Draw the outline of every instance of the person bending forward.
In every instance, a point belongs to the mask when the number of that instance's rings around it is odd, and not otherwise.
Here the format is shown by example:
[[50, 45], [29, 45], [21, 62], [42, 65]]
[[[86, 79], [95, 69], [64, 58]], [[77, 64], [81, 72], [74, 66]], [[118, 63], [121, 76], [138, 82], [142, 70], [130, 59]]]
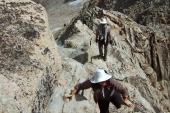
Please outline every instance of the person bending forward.
[[97, 69], [94, 73], [94, 76], [90, 79], [88, 79], [82, 83], [80, 83], [76, 85], [74, 90], [68, 95], [64, 96], [63, 99], [69, 98], [73, 95], [81, 90], [88, 89], [88, 88], [92, 88], [94, 92], [94, 96], [93, 94], [94, 100], [97, 104], [98, 102], [99, 110], [100, 108], [100, 113], [109, 113], [109, 104], [110, 102], [115, 105], [115, 106], [118, 110], [122, 105], [127, 105], [129, 107], [133, 108], [134, 106], [129, 100], [129, 96], [127, 88], [124, 87], [118, 82], [114, 79], [113, 79], [111, 75], [107, 74], [105, 70], [101, 69]]

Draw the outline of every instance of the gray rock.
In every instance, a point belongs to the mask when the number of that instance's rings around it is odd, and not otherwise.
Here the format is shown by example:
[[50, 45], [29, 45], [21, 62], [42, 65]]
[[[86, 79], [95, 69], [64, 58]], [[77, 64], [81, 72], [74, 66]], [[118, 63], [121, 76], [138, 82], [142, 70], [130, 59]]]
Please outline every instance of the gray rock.
[[[63, 101], [62, 97], [73, 89], [76, 84], [92, 77], [95, 70], [99, 68], [104, 69], [123, 85], [128, 88], [131, 100], [135, 106], [134, 110], [125, 106], [117, 110], [114, 106], [110, 104], [110, 112], [121, 112], [125, 113], [136, 112], [158, 113], [170, 111], [169, 94], [170, 90], [169, 85], [169, 54], [169, 41], [167, 38], [168, 34], [158, 30], [161, 26], [150, 27], [140, 25], [120, 12], [112, 11], [107, 11], [97, 7], [92, 8], [93, 5], [100, 6], [102, 2], [96, 1], [86, 2], [79, 15], [71, 20], [69, 24], [59, 31], [56, 40], [62, 42], [58, 47], [49, 27], [47, 16], [45, 9], [39, 4], [38, 5], [29, 0], [25, 1], [18, 0], [14, 2], [7, 0], [0, 2], [1, 7], [0, 10], [1, 14], [0, 23], [1, 21], [0, 40], [0, 89], [0, 95], [1, 112], [9, 113], [18, 112], [33, 113], [31, 112], [42, 113], [66, 113], [70, 112], [81, 113], [99, 113], [99, 110], [93, 99], [93, 92], [91, 89], [85, 90], [73, 96], [72, 101], [67, 100]], [[113, 38], [114, 44], [108, 46], [108, 52], [107, 61], [103, 61], [102, 59], [97, 59], [98, 51], [98, 46], [95, 42], [95, 30], [99, 19], [104, 15], [111, 26], [111, 31]], [[104, 4], [106, 8], [110, 5], [105, 0]], [[168, 30], [170, 26], [163, 25]], [[124, 32], [120, 36], [120, 31]], [[153, 28], [156, 32], [153, 32]]]

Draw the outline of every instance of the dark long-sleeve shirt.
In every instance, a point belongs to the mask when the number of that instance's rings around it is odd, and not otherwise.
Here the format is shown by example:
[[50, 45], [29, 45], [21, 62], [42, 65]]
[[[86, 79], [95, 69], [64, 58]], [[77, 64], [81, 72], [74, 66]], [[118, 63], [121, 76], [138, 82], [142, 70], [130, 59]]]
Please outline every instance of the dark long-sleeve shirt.
[[[112, 91], [115, 90], [121, 94], [122, 94], [122, 97], [129, 96], [127, 88], [123, 87], [120, 83], [115, 80], [115, 79], [112, 78], [106, 81], [106, 83], [108, 85], [104, 86], [108, 89], [104, 91], [105, 95], [111, 94]], [[91, 83], [91, 82], [89, 79], [87, 80], [82, 83], [77, 84], [75, 87], [76, 90], [77, 88], [77, 91], [83, 90], [85, 89], [92, 88], [94, 92], [94, 95], [93, 96], [96, 103], [97, 103], [99, 98], [100, 98], [101, 89], [101, 85], [98, 83]]]

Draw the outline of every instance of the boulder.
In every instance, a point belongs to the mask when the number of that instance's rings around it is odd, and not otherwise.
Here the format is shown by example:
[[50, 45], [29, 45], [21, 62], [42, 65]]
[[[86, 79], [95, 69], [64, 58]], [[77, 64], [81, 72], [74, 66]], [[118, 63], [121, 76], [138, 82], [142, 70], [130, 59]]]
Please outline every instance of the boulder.
[[6, 0], [4, 1], [0, 1], [1, 8], [0, 11], [2, 15], [0, 19], [1, 23], [0, 38], [0, 57], [1, 61], [0, 62], [0, 72], [1, 100], [0, 102], [1, 108], [0, 112], [11, 113], [23, 112], [27, 113], [36, 112], [45, 112], [49, 100], [51, 96], [53, 91], [54, 85], [53, 81], [55, 81], [61, 72], [61, 60], [60, 56], [58, 52], [58, 48], [53, 36], [49, 28], [48, 20], [46, 11], [40, 4], [38, 5], [30, 0], [24, 1], [26, 0], [16, 0], [15, 2], [10, 0]]

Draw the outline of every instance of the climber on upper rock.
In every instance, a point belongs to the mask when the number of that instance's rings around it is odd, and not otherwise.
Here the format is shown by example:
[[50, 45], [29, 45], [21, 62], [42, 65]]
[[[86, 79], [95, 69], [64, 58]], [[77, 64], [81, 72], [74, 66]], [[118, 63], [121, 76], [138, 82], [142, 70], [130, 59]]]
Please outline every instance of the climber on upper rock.
[[[96, 43], [98, 43], [99, 53], [100, 57], [99, 55], [99, 58], [103, 58], [105, 62], [107, 59], [107, 51], [108, 43], [110, 42], [111, 45], [112, 43], [112, 38], [110, 32], [110, 27], [107, 22], [105, 18], [101, 18], [103, 19], [100, 21], [100, 23], [97, 28], [96, 33]], [[103, 45], [104, 47], [104, 55], [103, 52]]]

